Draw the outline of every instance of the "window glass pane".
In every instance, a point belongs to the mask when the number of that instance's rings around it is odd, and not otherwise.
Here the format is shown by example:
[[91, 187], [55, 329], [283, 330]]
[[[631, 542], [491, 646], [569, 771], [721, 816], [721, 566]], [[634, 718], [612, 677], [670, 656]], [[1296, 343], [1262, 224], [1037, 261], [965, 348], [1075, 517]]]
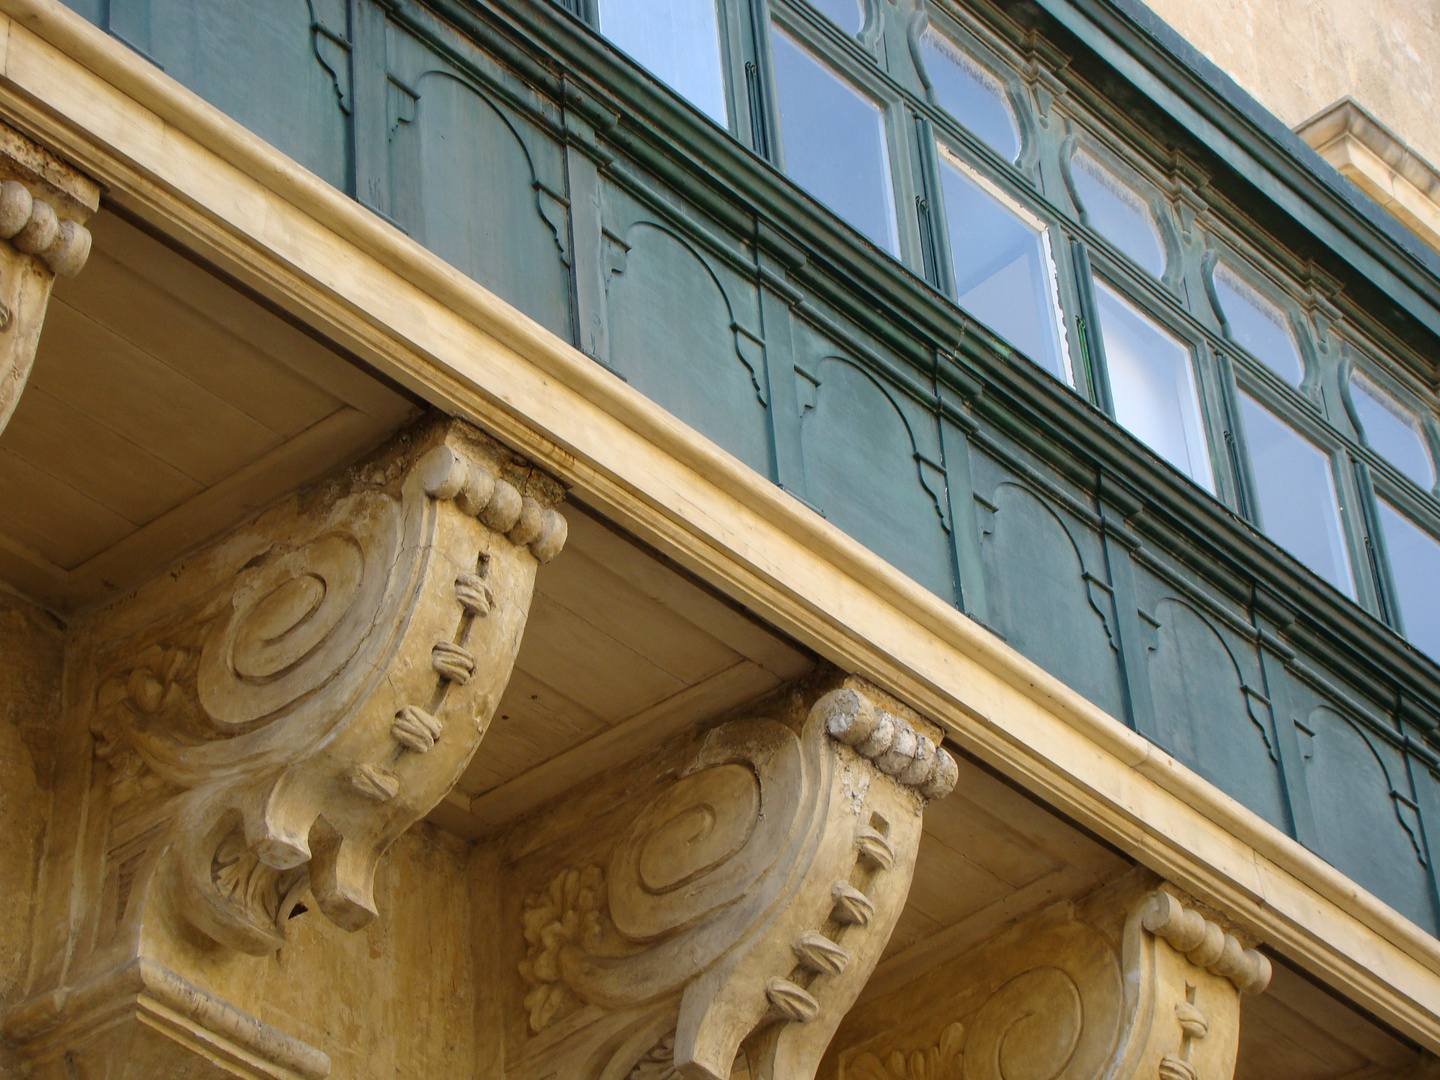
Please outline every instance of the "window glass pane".
[[1284, 312], [1223, 267], [1218, 267], [1214, 277], [1215, 289], [1228, 327], [1229, 337], [1293, 385], [1300, 385], [1304, 372], [1301, 358]]
[[610, 41], [723, 126], [727, 121], [716, 0], [598, 0], [599, 29]]
[[823, 13], [832, 21], [849, 33], [857, 35], [864, 26], [865, 12], [861, 0], [809, 0], [810, 4]]
[[1209, 491], [1214, 489], [1189, 348], [1106, 284], [1096, 278], [1095, 293], [1116, 420], [1149, 447]]
[[1052, 267], [1043, 231], [1022, 218], [942, 154], [941, 178], [958, 304], [1055, 376], [1068, 381], [1058, 330], [1058, 305], [1055, 297]]
[[922, 58], [931, 84], [934, 103], [944, 109], [1006, 160], [1013, 161], [1020, 152], [1019, 131], [1001, 82], [945, 38], [931, 30], [922, 38]]
[[1164, 272], [1166, 259], [1161, 239], [1150, 210], [1139, 194], [1087, 155], [1079, 154], [1074, 158], [1072, 173], [1077, 192], [1091, 226], [1153, 276], [1158, 277]]
[[881, 247], [893, 253], [897, 252], [896, 220], [884, 120], [880, 108], [777, 28], [772, 37], [786, 171], [794, 180]]
[[1379, 503], [1381, 523], [1405, 635], [1415, 646], [1440, 660], [1440, 542], [1382, 499]]
[[1341, 527], [1338, 504], [1328, 455], [1243, 392], [1239, 397], [1263, 531], [1302, 562], [1348, 595], [1353, 595], [1353, 585]]
[[1377, 386], [1357, 374], [1351, 380], [1352, 399], [1362, 426], [1366, 444], [1427, 490], [1433, 487], [1436, 479], [1432, 462], [1417, 418]]

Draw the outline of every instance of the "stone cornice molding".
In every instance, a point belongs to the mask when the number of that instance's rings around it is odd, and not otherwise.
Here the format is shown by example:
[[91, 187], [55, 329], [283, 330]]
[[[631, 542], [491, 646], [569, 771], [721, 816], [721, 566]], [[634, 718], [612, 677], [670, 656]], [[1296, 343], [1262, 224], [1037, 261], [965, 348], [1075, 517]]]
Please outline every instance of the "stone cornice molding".
[[[131, 1024], [161, 1033], [151, 1045], [158, 1048], [164, 1062], [179, 1064], [193, 1057], [216, 1060], [243, 1076], [262, 1076], [276, 1080], [324, 1080], [332, 1064], [327, 1054], [257, 1019], [156, 962], [141, 958], [107, 973], [76, 989], [53, 992], [31, 1001], [5, 1019], [6, 1036], [25, 1046], [28, 1059], [39, 1076], [69, 1060], [84, 1060], [93, 1053], [102, 1058], [113, 1057], [106, 1046], [108, 1028]], [[160, 1063], [153, 1057], [145, 1061], [143, 1043], [128, 1047], [136, 1057], [132, 1064], [143, 1070]]]
[[0, 123], [0, 432], [4, 431], [28, 382], [55, 276], [73, 277], [81, 271], [90, 254], [91, 238], [83, 223], [99, 208], [100, 185], [16, 131]]
[[1296, 127], [1295, 132], [1322, 157], [1434, 249], [1440, 249], [1440, 171], [1417, 154], [1392, 131], [1351, 98], [1346, 96]]

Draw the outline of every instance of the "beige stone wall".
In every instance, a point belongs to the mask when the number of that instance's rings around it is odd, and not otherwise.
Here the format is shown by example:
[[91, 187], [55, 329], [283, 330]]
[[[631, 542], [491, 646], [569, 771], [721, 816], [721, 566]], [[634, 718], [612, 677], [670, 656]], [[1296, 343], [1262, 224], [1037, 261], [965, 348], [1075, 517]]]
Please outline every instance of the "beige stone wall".
[[1292, 128], [1343, 96], [1352, 96], [1432, 164], [1440, 165], [1440, 114], [1436, 73], [1440, 70], [1440, 3], [1435, 0], [1147, 0], [1148, 6]]
[[379, 863], [375, 893], [379, 916], [365, 929], [350, 934], [329, 922], [315, 907], [289, 921], [286, 943], [272, 955], [255, 959], [217, 950], [208, 969], [200, 959], [206, 987], [268, 1024], [325, 1052], [332, 1061], [331, 1077], [355, 1080], [468, 1076], [476, 1056], [476, 987], [484, 982], [476, 973], [472, 937], [471, 846], [423, 821], [403, 834]]
[[[23, 993], [31, 920], [31, 906], [50, 801], [50, 740], [57, 715], [64, 646], [63, 629], [49, 614], [0, 592], [0, 1013]], [[0, 1043], [0, 1073], [4, 1072], [6, 1048]]]

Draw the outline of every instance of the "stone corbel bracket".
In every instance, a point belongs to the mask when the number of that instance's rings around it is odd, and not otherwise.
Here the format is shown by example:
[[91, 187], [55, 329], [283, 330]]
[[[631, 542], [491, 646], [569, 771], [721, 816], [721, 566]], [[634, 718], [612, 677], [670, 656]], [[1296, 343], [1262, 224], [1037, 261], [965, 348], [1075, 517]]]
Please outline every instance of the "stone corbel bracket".
[[604, 865], [564, 872], [525, 904], [527, 1012], [534, 1043], [506, 1074], [518, 1078], [562, 1076], [599, 1080], [678, 1075], [703, 1080], [728, 1080], [740, 1054], [754, 1076], [812, 1077], [833, 1034], [876, 964], [908, 896], [926, 801], [947, 794], [956, 781], [955, 761], [914, 723], [879, 708], [856, 679], [811, 701], [798, 726], [760, 715], [713, 728], [682, 772], [641, 810]]
[[1126, 926], [1127, 990], [1135, 990], [1134, 1025], [1115, 1076], [1165, 1080], [1231, 1080], [1238, 1050], [1241, 993], [1261, 994], [1268, 985], [1273, 971], [1269, 959], [1163, 889], [1154, 891], [1133, 910]]
[[12, 129], [0, 124], [0, 351], [0, 433], [6, 428], [31, 372], [55, 276], [72, 277], [81, 271], [91, 251], [91, 236], [83, 224], [99, 207], [100, 186]]
[[1041, 1080], [1231, 1080], [1238, 1050], [1240, 994], [1263, 992], [1272, 973], [1268, 958], [1165, 889], [1154, 889], [1150, 875], [1135, 871], [1078, 904], [1060, 903], [939, 966], [874, 1003], [841, 1031], [836, 1055], [839, 1080], [933, 1080], [937, 1077], [994, 1077], [1006, 1075], [1005, 1057], [1022, 1054], [1024, 1075]]
[[271, 508], [97, 616], [85, 645], [97, 684], [91, 721], [99, 767], [94, 811], [110, 838], [75, 906], [85, 905], [64, 983], [44, 987], [6, 1018], [5, 1030], [37, 1078], [235, 1076], [317, 1080], [330, 1068], [324, 1053], [248, 1014], [218, 991], [246, 968], [241, 952], [262, 956], [280, 947], [303, 895], [343, 929], [356, 930], [375, 917], [374, 876], [385, 849], [448, 793], [476, 751], [510, 676], [528, 615], [537, 567], [560, 552], [567, 535], [559, 485], [463, 422], [446, 419], [403, 432], [366, 462]]
[[566, 538], [566, 521], [555, 509], [561, 490], [466, 425], [453, 421], [436, 427], [315, 504], [286, 503], [246, 530], [275, 541], [205, 599], [190, 624], [171, 625], [104, 685], [96, 725], [103, 753], [117, 744], [133, 748], [153, 772], [184, 791], [155, 880], [186, 921], [217, 942], [259, 956], [281, 945], [287, 920], [307, 884], [326, 917], [354, 931], [374, 918], [373, 881], [379, 857], [401, 833], [431, 810], [453, 786], [479, 745], [511, 672], [526, 621], [537, 566], [559, 552]]

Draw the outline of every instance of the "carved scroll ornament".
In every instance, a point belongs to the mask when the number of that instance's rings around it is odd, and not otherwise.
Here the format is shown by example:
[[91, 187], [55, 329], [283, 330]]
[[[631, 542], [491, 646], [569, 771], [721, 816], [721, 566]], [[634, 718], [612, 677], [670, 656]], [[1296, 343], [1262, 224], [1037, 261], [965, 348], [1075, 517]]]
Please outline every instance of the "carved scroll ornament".
[[[181, 791], [167, 850], [153, 875], [184, 919], [215, 941], [261, 955], [280, 946], [288, 917], [307, 886], [331, 921], [353, 931], [374, 918], [373, 885], [377, 862], [389, 843], [442, 799], [471, 760], [506, 684], [526, 621], [537, 564], [555, 556], [565, 539], [565, 521], [552, 507], [560, 490], [463, 425], [452, 423], [402, 449], [317, 505], [286, 504], [246, 531], [261, 548], [238, 572], [180, 613], [139, 636], [144, 644], [103, 683], [95, 728], [103, 756], [137, 755], [145, 768]], [[208, 566], [196, 559], [193, 576], [204, 579]]]
[[607, 856], [586, 867], [563, 870], [524, 905], [526, 1012], [533, 1043], [507, 1074], [518, 1078], [560, 1076], [597, 1080], [811, 1076], [841, 1018], [866, 982], [906, 901], [926, 799], [943, 797], [956, 782], [955, 762], [909, 721], [879, 708], [853, 683], [822, 695], [795, 726], [760, 715], [714, 728], [675, 779], [648, 802]]
[[74, 277], [84, 267], [91, 249], [91, 236], [83, 224], [98, 207], [100, 187], [15, 131], [0, 124], [0, 433], [6, 428], [30, 375], [55, 276]]
[[[1085, 903], [1083, 913], [1063, 903], [892, 994], [874, 1008], [870, 1026], [883, 1032], [844, 1047], [838, 1057], [841, 1080], [1232, 1080], [1238, 1044], [1240, 993], [1262, 993], [1270, 978], [1270, 961], [1166, 890], [1143, 891], [1132, 882]], [[935, 1005], [937, 986], [948, 990]]]
[[402, 433], [368, 461], [277, 505], [96, 616], [86, 630], [84, 668], [94, 673], [95, 797], [97, 862], [74, 897], [83, 917], [73, 939], [73, 962], [5, 1018], [5, 1031], [37, 1079], [264, 1076], [316, 1080], [330, 1069], [325, 1053], [251, 1015], [229, 997], [258, 969], [253, 959], [278, 949], [301, 902], [350, 931], [375, 918], [375, 873], [386, 848], [448, 793], [477, 749], [509, 678], [526, 622], [538, 565], [557, 555], [567, 536], [559, 486], [471, 427], [443, 420]]

